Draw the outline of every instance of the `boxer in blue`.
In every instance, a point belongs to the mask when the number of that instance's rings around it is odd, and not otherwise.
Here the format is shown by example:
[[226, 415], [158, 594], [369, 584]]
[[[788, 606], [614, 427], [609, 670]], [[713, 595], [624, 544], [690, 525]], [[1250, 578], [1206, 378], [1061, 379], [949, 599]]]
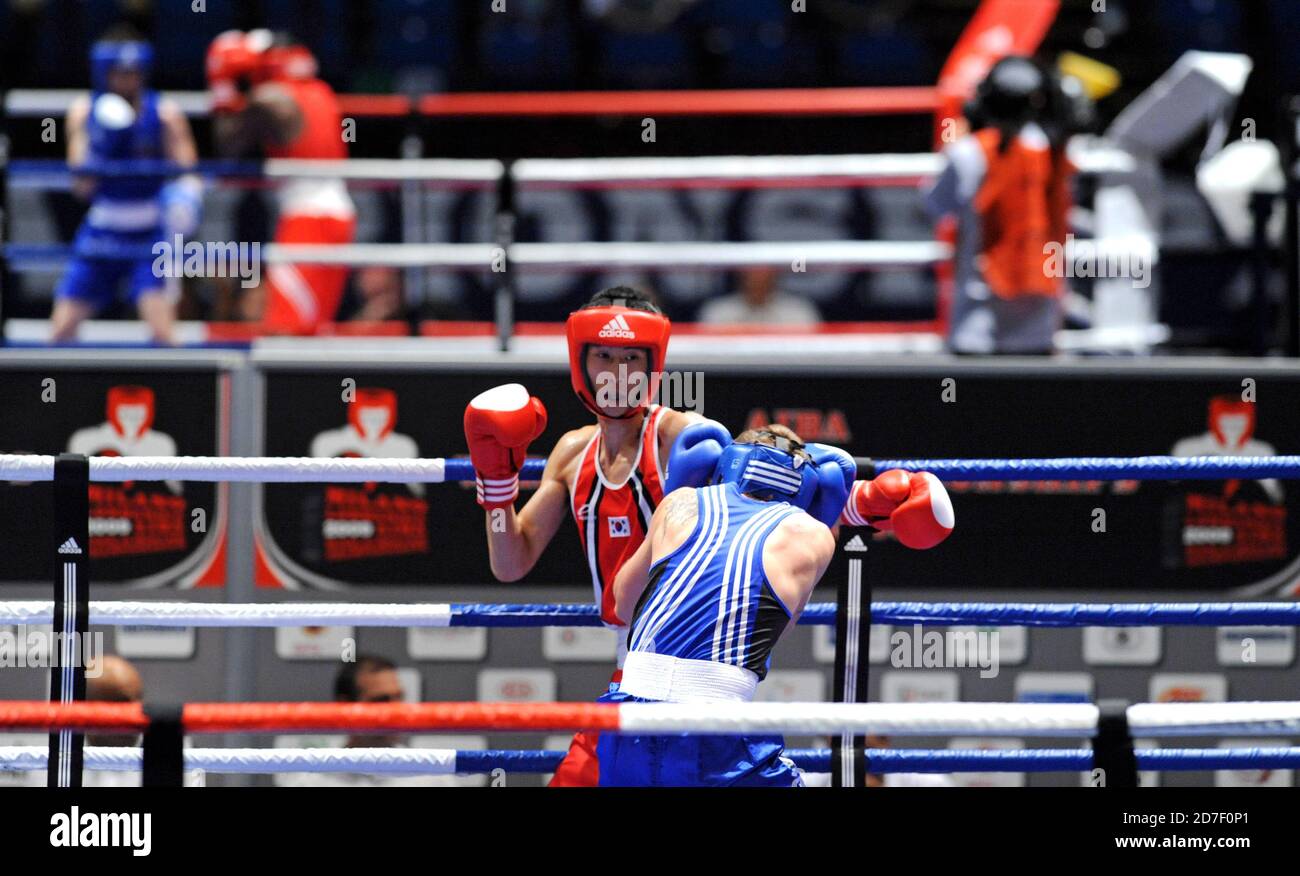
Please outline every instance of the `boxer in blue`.
[[[175, 301], [179, 287], [174, 279], [156, 275], [151, 248], [160, 240], [171, 241], [174, 234], [190, 235], [197, 227], [203, 189], [198, 176], [186, 175], [169, 182], [164, 177], [83, 176], [75, 177], [74, 192], [91, 203], [77, 234], [73, 256], [55, 292], [51, 339], [58, 342], [74, 338], [81, 322], [114, 303], [120, 283], [127, 282], [131, 299], [159, 342], [174, 344]], [[67, 157], [70, 168], [106, 161], [169, 160], [184, 167], [196, 164], [197, 152], [189, 124], [177, 105], [146, 86], [154, 55], [150, 45], [129, 33], [118, 32], [96, 42], [91, 51], [92, 93], [71, 103], [66, 122]], [[136, 259], [107, 258], [109, 251], [123, 248], [139, 249], [146, 255]]]
[[[845, 507], [856, 470], [851, 456], [834, 447], [802, 443], [796, 434], [781, 426], [743, 433], [733, 444], [723, 427], [707, 422], [691, 427], [691, 435], [675, 444], [668, 471], [668, 484], [708, 483], [700, 487], [685, 486], [670, 492], [654, 513], [646, 540], [620, 570], [614, 583], [617, 615], [630, 624], [628, 653], [621, 682], [601, 701], [698, 702], [748, 702], [768, 670], [771, 649], [785, 630], [795, 622], [832, 557], [836, 545], [830, 529]], [[802, 786], [800, 772], [783, 754], [783, 740], [776, 736], [693, 735], [637, 736], [602, 733], [598, 747], [601, 786]]]

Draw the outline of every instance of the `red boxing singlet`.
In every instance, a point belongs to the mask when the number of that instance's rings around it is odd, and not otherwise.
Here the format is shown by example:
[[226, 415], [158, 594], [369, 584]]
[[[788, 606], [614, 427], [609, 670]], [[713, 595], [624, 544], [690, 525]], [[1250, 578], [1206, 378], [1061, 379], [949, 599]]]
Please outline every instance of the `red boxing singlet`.
[[605, 624], [622, 626], [616, 615], [612, 587], [616, 572], [642, 543], [647, 534], [653, 511], [662, 500], [664, 477], [659, 461], [658, 426], [666, 408], [651, 404], [643, 421], [637, 456], [626, 480], [620, 484], [610, 483], [600, 469], [601, 435], [599, 429], [582, 452], [571, 492], [571, 508], [591, 574], [595, 599]]

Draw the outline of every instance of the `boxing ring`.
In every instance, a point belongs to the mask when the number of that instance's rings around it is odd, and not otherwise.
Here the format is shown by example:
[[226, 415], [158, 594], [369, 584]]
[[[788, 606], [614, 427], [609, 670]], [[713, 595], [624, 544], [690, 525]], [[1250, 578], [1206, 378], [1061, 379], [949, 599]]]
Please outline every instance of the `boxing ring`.
[[[843, 785], [856, 785], [854, 773], [1097, 771], [1107, 787], [1134, 787], [1138, 770], [1268, 769], [1300, 767], [1300, 746], [1137, 750], [1135, 738], [1300, 734], [1300, 702], [1148, 703], [870, 703], [861, 700], [867, 662], [842, 635], [837, 640], [837, 667], [859, 675], [832, 703], [502, 703], [460, 702], [405, 704], [277, 703], [192, 703], [179, 706], [78, 702], [75, 675], [85, 670], [63, 665], [52, 670], [51, 702], [0, 702], [0, 729], [51, 732], [52, 747], [0, 747], [0, 769], [48, 770], [53, 785], [78, 785], [81, 770], [143, 770], [145, 784], [178, 784], [183, 768], [239, 773], [352, 771], [392, 775], [551, 771], [562, 752], [498, 750], [182, 749], [184, 736], [213, 733], [506, 731], [529, 732], [586, 730], [640, 734], [761, 732], [832, 736], [832, 750], [793, 750], [794, 760], [809, 772], [831, 771]], [[89, 600], [84, 554], [65, 559], [54, 600], [0, 601], [0, 623], [55, 623], [57, 633], [85, 633], [91, 624], [221, 627], [277, 627], [344, 622], [364, 626], [449, 627], [599, 626], [595, 606], [566, 604], [487, 604], [205, 603]], [[468, 459], [341, 459], [194, 457], [64, 457], [0, 455], [0, 480], [55, 481], [57, 526], [87, 526], [75, 502], [91, 481], [190, 479], [207, 481], [457, 483], [474, 478]], [[839, 602], [811, 604], [798, 623], [843, 628], [851, 612], [864, 629], [875, 623], [1056, 627], [1176, 625], [1300, 626], [1300, 602], [1103, 603], [845, 602], [842, 591]], [[1125, 457], [1048, 459], [858, 460], [860, 475], [891, 468], [932, 471], [943, 480], [1155, 479], [1300, 478], [1300, 456], [1271, 457]], [[863, 750], [851, 741], [869, 735], [1010, 737], [1089, 740], [1092, 747], [981, 751], [929, 749]], [[143, 749], [82, 748], [79, 734], [87, 731], [144, 732]], [[537, 479], [544, 460], [530, 459], [520, 476]]]
[[[952, 245], [942, 240], [843, 240], [522, 242], [503, 231], [492, 242], [431, 243], [410, 232], [401, 243], [265, 244], [258, 249], [260, 263], [390, 267], [404, 271], [409, 304], [422, 302], [427, 272], [472, 272], [491, 279], [494, 322], [427, 326], [421, 331], [442, 336], [492, 334], [500, 350], [510, 349], [515, 338], [542, 331], [536, 323], [517, 323], [518, 273], [657, 271], [716, 271], [768, 267], [814, 271], [934, 271], [940, 280], [934, 320], [855, 322], [787, 333], [794, 336], [851, 335], [858, 345], [877, 352], [938, 353], [946, 327], [946, 293], [941, 290], [952, 259]], [[407, 190], [487, 191], [494, 196], [493, 228], [512, 229], [518, 220], [520, 196], [545, 191], [830, 188], [914, 187], [940, 173], [944, 159], [936, 153], [789, 156], [717, 156], [678, 158], [519, 159], [508, 163], [493, 159], [354, 159], [334, 161], [271, 159], [262, 162], [210, 160], [185, 168], [161, 160], [88, 162], [80, 171], [94, 176], [165, 179], [189, 172], [225, 186], [273, 188], [291, 180], [330, 177], [353, 185], [401, 188], [403, 229], [422, 224]], [[1143, 238], [1069, 239], [1065, 258], [1081, 265], [1137, 257], [1153, 263], [1159, 256], [1152, 242]], [[0, 250], [0, 270], [23, 273], [55, 270], [75, 254], [73, 245], [8, 241]], [[1134, 332], [1100, 329], [1064, 330], [1062, 350], [1138, 349], [1163, 339], [1168, 332], [1153, 326]], [[46, 159], [13, 159], [6, 169], [9, 190], [67, 189], [73, 176], [65, 162]], [[1132, 157], [1113, 149], [1081, 144], [1071, 154], [1083, 174], [1115, 173], [1132, 165]], [[222, 324], [206, 328], [190, 323], [180, 335], [187, 344], [251, 340], [257, 328], [252, 325]], [[155, 259], [154, 249], [107, 244], [85, 254], [104, 259]], [[41, 327], [24, 320], [10, 334], [16, 343], [40, 343]], [[365, 329], [383, 334], [401, 326], [381, 324]], [[184, 244], [222, 243], [190, 237]]]

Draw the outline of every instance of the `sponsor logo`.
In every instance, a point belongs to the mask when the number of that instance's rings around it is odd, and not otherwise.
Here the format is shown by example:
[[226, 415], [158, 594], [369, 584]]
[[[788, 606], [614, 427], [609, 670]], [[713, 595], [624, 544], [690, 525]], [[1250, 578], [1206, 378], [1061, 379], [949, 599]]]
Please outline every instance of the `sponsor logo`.
[[755, 408], [750, 411], [745, 423], [745, 429], [762, 429], [774, 424], [780, 424], [793, 430], [806, 441], [816, 441], [842, 445], [850, 443], [853, 437], [846, 415], [841, 409], [824, 410], [818, 409], [773, 409]]
[[597, 336], [598, 338], [605, 339], [635, 340], [636, 336], [622, 315], [619, 315], [609, 321], [600, 331]]
[[845, 544], [843, 548], [846, 552], [864, 552], [868, 551], [868, 547], [859, 534], [855, 534], [852, 539]]
[[58, 549], [58, 553], [65, 555], [79, 555], [84, 553], [74, 538], [68, 538]]

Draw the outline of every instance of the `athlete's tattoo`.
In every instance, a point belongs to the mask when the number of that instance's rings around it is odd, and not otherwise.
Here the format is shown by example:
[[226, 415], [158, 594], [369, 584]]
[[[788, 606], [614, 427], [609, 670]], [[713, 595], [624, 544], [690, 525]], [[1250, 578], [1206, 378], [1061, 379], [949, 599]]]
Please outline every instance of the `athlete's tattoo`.
[[697, 503], [694, 493], [686, 494], [675, 492], [667, 500], [667, 506], [665, 510], [665, 523], [673, 525], [686, 525], [694, 523], [698, 515]]

